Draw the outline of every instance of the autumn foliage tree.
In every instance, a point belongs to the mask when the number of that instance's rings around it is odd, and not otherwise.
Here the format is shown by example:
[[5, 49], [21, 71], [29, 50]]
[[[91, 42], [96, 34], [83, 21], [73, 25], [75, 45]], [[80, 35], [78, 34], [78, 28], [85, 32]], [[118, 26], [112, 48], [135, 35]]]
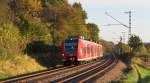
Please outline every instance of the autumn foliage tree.
[[[11, 26], [12, 24], [14, 28], [9, 28], [16, 33], [20, 35], [14, 37], [20, 37], [18, 38], [20, 42], [19, 44], [19, 48], [22, 52], [23, 53], [27, 48], [29, 46], [30, 48], [34, 48], [30, 46], [29, 45], [32, 44], [34, 42], [44, 42], [44, 44], [51, 46], [54, 44], [59, 47], [64, 40], [70, 36], [76, 36], [81, 35], [85, 37], [87, 39], [91, 39], [95, 41], [98, 41], [99, 39], [99, 29], [97, 25], [93, 23], [86, 23], [87, 15], [86, 11], [83, 9], [81, 4], [79, 3], [75, 3], [71, 5], [69, 4], [67, 0], [1, 0], [0, 3], [0, 13], [0, 20], [2, 20], [1, 26], [6, 23], [7, 24], [12, 23]], [[8, 21], [8, 23], [4, 22], [4, 20]], [[1, 29], [2, 31], [3, 33], [3, 29]], [[11, 40], [12, 39], [8, 40], [11, 41]]]
[[89, 32], [89, 39], [92, 39], [94, 41], [99, 41], [99, 29], [97, 25], [93, 23], [88, 23], [87, 26], [87, 28]]

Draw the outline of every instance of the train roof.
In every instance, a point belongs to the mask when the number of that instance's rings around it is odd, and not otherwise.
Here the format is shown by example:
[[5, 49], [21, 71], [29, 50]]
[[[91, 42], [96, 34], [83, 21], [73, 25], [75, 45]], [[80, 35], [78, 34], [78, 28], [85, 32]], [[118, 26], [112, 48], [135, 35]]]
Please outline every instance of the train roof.
[[98, 45], [102, 45], [95, 42], [82, 39], [78, 39], [81, 41], [88, 43]]
[[102, 45], [95, 42], [84, 39], [84, 37], [82, 36], [71, 36], [73, 37], [69, 37], [69, 38], [65, 40], [65, 42], [73, 40], [74, 41], [79, 41], [77, 40], [85, 41], [89, 43], [91, 43], [97, 45], [97, 44], [100, 45]]

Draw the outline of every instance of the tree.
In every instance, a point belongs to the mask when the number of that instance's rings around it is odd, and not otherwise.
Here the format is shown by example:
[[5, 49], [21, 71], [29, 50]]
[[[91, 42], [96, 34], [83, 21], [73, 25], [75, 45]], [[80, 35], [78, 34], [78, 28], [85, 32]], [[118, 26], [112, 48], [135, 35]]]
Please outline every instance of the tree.
[[[51, 27], [49, 28], [51, 32], [50, 32], [53, 38], [53, 40], [55, 43], [55, 45], [59, 46], [63, 40], [64, 41], [67, 37], [71, 36], [75, 36], [80, 35], [85, 36], [85, 38], [87, 38], [89, 33], [89, 32], [86, 26], [85, 19], [83, 16], [83, 10], [81, 4], [75, 4], [72, 6], [71, 7], [68, 3], [67, 4], [65, 0], [63, 2], [60, 0], [61, 1], [57, 0], [53, 1], [49, 0], [49, 1], [47, 0], [46, 5], [47, 6], [43, 8], [42, 13], [42, 18], [41, 18], [43, 22], [47, 23], [51, 23]], [[58, 39], [57, 40], [57, 41], [54, 40]], [[62, 4], [63, 3], [63, 6]], [[85, 14], [85, 11], [84, 12]]]
[[10, 15], [11, 11], [10, 13], [10, 7], [9, 6], [10, 0], [0, 0], [0, 24], [5, 23], [7, 22], [5, 21], [9, 21], [11, 17], [11, 13]]
[[112, 52], [114, 47], [114, 43], [109, 41], [101, 40], [100, 41], [101, 45], [102, 43], [104, 55], [106, 53], [108, 53]]
[[131, 48], [130, 47], [130, 46], [125, 44], [121, 42], [119, 42], [115, 47], [116, 51], [122, 53], [120, 54], [125, 54], [129, 53]]
[[150, 58], [150, 48], [147, 48], [148, 58]]
[[130, 49], [131, 49], [130, 46], [121, 42], [120, 42], [115, 46], [115, 50], [114, 50], [116, 54], [116, 56], [117, 54], [119, 58], [123, 61], [127, 63], [127, 64], [131, 62]]
[[[147, 62], [148, 58], [148, 51], [146, 47], [144, 45], [139, 37], [140, 36], [133, 35], [130, 37], [129, 44], [132, 48], [133, 49], [131, 53], [132, 57], [131, 61], [134, 62], [141, 64], [141, 60], [142, 61]], [[139, 59], [140, 61], [138, 61]]]
[[80, 3], [74, 3], [73, 5], [73, 9], [74, 8], [78, 11], [79, 11], [83, 19], [87, 19], [87, 15], [85, 11], [85, 9], [84, 11]]
[[87, 28], [89, 32], [89, 39], [92, 39], [94, 41], [98, 41], [99, 39], [99, 29], [97, 25], [93, 23], [88, 23], [87, 26]]
[[139, 53], [146, 54], [147, 52], [147, 50], [145, 46], [144, 45], [140, 45], [139, 47], [134, 50], [137, 52], [141, 52]]
[[142, 43], [141, 39], [138, 37], [140, 36], [132, 35], [129, 40], [128, 42], [129, 46], [130, 46], [134, 49], [140, 46]]
[[150, 55], [150, 48], [147, 48], [147, 51]]
[[[1, 0], [0, 2], [1, 6], [0, 6], [2, 10], [0, 10], [1, 12], [0, 17], [6, 17], [2, 15], [10, 16], [14, 25], [18, 28], [21, 38], [22, 36], [22, 41], [24, 41], [22, 45], [21, 44], [22, 48], [25, 48], [28, 43], [31, 43], [35, 41], [40, 41], [45, 42], [49, 44], [51, 44], [52, 41], [54, 41], [56, 46], [60, 46], [61, 42], [65, 40], [67, 37], [72, 36], [76, 36], [80, 35], [85, 36], [86, 40], [89, 36], [89, 32], [90, 34], [90, 38], [95, 41], [99, 40], [98, 34], [99, 32], [98, 26], [92, 23], [86, 24], [87, 15], [85, 11], [80, 3], [75, 3], [72, 5], [69, 4], [67, 0]], [[12, 11], [7, 11], [10, 10]], [[8, 18], [3, 18], [6, 19]]]

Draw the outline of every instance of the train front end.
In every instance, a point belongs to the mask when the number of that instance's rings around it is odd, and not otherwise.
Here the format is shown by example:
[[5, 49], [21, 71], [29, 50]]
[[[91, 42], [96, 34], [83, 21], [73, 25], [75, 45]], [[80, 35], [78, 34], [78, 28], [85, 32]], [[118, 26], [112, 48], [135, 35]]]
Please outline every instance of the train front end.
[[68, 38], [70, 39], [65, 40], [62, 45], [63, 48], [62, 53], [62, 60], [64, 64], [64, 65], [77, 64], [77, 55], [78, 43], [78, 39], [74, 38], [76, 39], [72, 38]]

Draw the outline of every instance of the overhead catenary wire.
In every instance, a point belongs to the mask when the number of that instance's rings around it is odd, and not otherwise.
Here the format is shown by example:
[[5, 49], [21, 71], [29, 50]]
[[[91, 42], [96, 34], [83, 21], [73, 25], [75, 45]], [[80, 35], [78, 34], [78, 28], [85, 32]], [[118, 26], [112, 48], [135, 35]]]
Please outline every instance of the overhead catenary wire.
[[131, 31], [131, 11], [128, 11], [123, 13], [129, 14], [129, 25], [127, 25], [121, 22], [109, 14], [107, 13], [109, 12], [105, 12], [106, 15], [110, 17], [114, 20], [118, 22], [120, 24], [109, 24], [104, 26], [106, 26], [119, 25], [121, 25], [129, 29], [128, 34], [128, 40], [130, 38], [132, 34]]

